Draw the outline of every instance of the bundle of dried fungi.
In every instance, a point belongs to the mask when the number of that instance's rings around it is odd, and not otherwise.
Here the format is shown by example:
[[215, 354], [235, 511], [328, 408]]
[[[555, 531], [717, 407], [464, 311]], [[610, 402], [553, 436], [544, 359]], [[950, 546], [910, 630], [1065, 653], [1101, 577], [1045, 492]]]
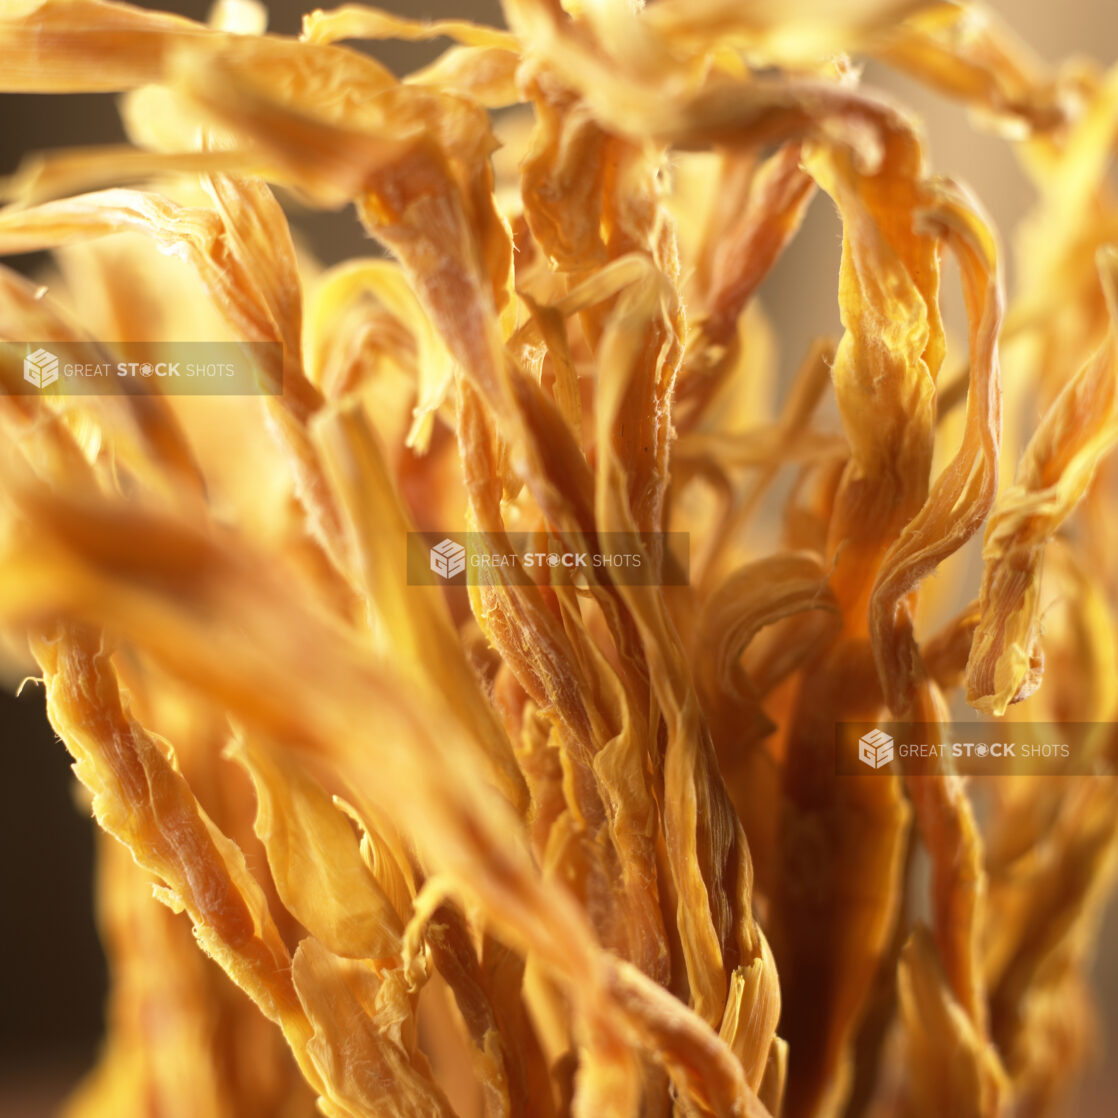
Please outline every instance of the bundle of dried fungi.
[[[1093, 1037], [1087, 970], [1116, 850], [1118, 790], [1110, 776], [1040, 780], [1010, 768], [980, 785], [938, 768], [837, 775], [835, 723], [895, 715], [939, 723], [960, 700], [990, 716], [1113, 721], [1118, 700], [1118, 468], [1108, 453], [1118, 435], [1117, 69], [1044, 65], [1004, 27], [970, 4], [906, 0], [786, 4], [732, 0], [504, 0], [507, 29], [413, 21], [356, 4], [307, 16], [299, 39], [269, 35], [252, 0], [220, 3], [208, 25], [98, 0], [7, 0], [0, 9], [0, 86], [19, 92], [117, 92], [131, 146], [45, 152], [4, 184], [0, 252], [54, 251], [45, 288], [0, 269], [0, 340], [49, 344], [75, 362], [193, 338], [272, 343], [256, 397], [167, 396], [154, 380], [120, 395], [16, 391], [24, 373], [12, 359], [0, 368], [0, 624], [44, 680], [49, 712], [100, 823], [100, 919], [114, 977], [103, 1060], [69, 1105], [69, 1116], [345, 1116], [1028, 1116], [1065, 1113], [1067, 1087]], [[498, 567], [460, 591], [407, 585], [408, 532], [467, 528], [494, 542], [513, 531], [570, 544], [622, 533], [657, 570], [656, 531], [690, 533], [689, 586], [634, 585], [605, 571], [508, 587]], [[1012, 144], [1037, 191], [1013, 296], [1005, 307], [996, 233], [968, 189], [932, 173], [917, 120], [858, 80], [862, 61], [893, 67], [968, 105], [976, 129]], [[803, 361], [792, 383], [779, 385], [759, 290], [811, 206], [836, 206], [842, 224], [841, 339], [781, 338]], [[301, 207], [356, 210], [371, 239], [327, 271], [297, 249], [279, 200]], [[449, 39], [439, 61], [400, 80], [345, 40]], [[960, 276], [969, 336], [949, 346], [940, 293], [946, 267]], [[1098, 766], [1113, 763], [1118, 743], [1095, 736]]]

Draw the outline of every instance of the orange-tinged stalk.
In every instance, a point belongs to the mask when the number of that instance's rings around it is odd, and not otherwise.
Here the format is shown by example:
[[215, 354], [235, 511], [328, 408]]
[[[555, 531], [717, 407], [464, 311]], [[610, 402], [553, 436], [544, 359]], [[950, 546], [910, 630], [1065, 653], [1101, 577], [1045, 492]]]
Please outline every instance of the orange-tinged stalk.
[[[25, 377], [11, 345], [0, 356], [0, 624], [38, 663], [50, 715], [113, 847], [102, 844], [101, 919], [115, 977], [105, 1058], [69, 1106], [75, 1118], [112, 1114], [608, 1116], [1054, 1115], [1091, 1036], [1083, 982], [1118, 843], [1113, 775], [1050, 782], [1007, 768], [984, 807], [958, 772], [913, 761], [885, 772], [841, 773], [835, 762], [836, 723], [894, 717], [942, 726], [961, 699], [998, 718], [1071, 719], [1099, 722], [1085, 764], [1113, 771], [1118, 589], [1103, 548], [1070, 558], [1069, 532], [1113, 535], [1116, 307], [1112, 171], [1118, 80], [1076, 63], [1052, 70], [976, 7], [927, 2], [759, 3], [505, 0], [506, 29], [411, 20], [358, 5], [307, 15], [301, 38], [269, 35], [253, 2], [219, 5], [210, 25], [95, 0], [19, 0], [0, 11], [1, 87], [15, 92], [118, 92], [131, 146], [36, 154], [1, 188], [0, 253], [52, 250], [63, 271], [44, 288], [0, 270], [0, 340], [54, 346], [79, 364], [131, 346], [224, 338], [260, 344], [259, 399], [164, 395], [152, 381], [119, 395], [16, 391]], [[918, 121], [857, 76], [864, 57], [892, 65], [969, 106], [977, 124], [1012, 142], [1037, 185], [1045, 262], [1006, 297], [998, 234], [969, 189], [932, 173]], [[806, 360], [778, 407], [761, 303], [766, 279], [823, 193], [843, 223], [839, 339], [782, 339]], [[527, 532], [537, 548], [626, 546], [652, 577], [473, 574], [466, 589], [411, 585], [405, 559], [414, 530], [473, 530], [487, 559]], [[364, 251], [325, 272], [296, 247], [281, 200], [329, 210], [351, 205], [388, 260]], [[345, 41], [451, 39], [440, 60], [401, 81]], [[957, 262], [969, 328], [965, 353], [954, 353], [942, 318], [941, 266]], [[1040, 414], [1002, 407], [1002, 317], [1021, 382], [1035, 385]], [[916, 614], [930, 577], [960, 611], [924, 632]], [[690, 534], [691, 583], [670, 584], [667, 531]], [[974, 582], [953, 556], [981, 537], [983, 570]], [[224, 976], [193, 955], [185, 923]], [[135, 944], [166, 965], [138, 966]], [[965, 401], [955, 445], [950, 412]]]

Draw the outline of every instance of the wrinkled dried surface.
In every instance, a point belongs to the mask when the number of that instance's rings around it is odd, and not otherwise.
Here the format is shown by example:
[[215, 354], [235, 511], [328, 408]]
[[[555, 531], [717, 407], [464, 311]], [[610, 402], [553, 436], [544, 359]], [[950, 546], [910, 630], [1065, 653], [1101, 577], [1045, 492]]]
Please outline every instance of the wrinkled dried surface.
[[[132, 147], [38, 153], [1, 187], [0, 253], [53, 250], [60, 270], [45, 289], [0, 270], [0, 339], [45, 341], [92, 362], [133, 341], [225, 338], [280, 344], [258, 377], [281, 393], [258, 398], [0, 395], [0, 626], [27, 646], [100, 827], [100, 918], [114, 978], [103, 1062], [71, 1101], [69, 1115], [483, 1116], [487, 1118], [1058, 1114], [1092, 1037], [1087, 971], [1118, 844], [1114, 778], [992, 778], [983, 806], [954, 772], [835, 776], [834, 723], [895, 715], [939, 723], [959, 697], [994, 716], [1114, 721], [1118, 702], [1113, 444], [1118, 433], [1118, 216], [1112, 182], [1118, 72], [1042, 64], [1005, 28], [968, 5], [870, 0], [858, 4], [505, 0], [506, 29], [405, 19], [356, 4], [308, 15], [300, 39], [263, 34], [266, 13], [250, 2], [219, 6], [211, 26], [95, 0], [13, 0], [0, 9], [0, 87], [19, 92], [118, 91]], [[591, 542], [601, 533], [690, 532], [690, 586], [628, 585], [607, 573], [510, 587], [499, 568], [464, 592], [407, 585], [405, 541], [416, 527]], [[967, 187], [936, 176], [917, 121], [858, 81], [858, 58], [876, 58], [967, 104], [976, 126], [1012, 143], [1038, 192], [1018, 288], [1005, 297], [997, 231]], [[782, 338], [803, 360], [792, 384], [775, 394], [763, 284], [812, 206], [832, 203], [843, 225], [839, 339]], [[365, 252], [325, 272], [296, 249], [280, 200], [355, 210], [388, 259]], [[441, 59], [401, 82], [346, 41], [450, 39]], [[941, 317], [941, 268], [958, 265], [969, 335], [955, 347]], [[928, 627], [916, 620], [928, 594], [951, 607]], [[1113, 736], [1093, 740], [1100, 770], [1118, 761]], [[953, 557], [981, 540], [980, 578]]]

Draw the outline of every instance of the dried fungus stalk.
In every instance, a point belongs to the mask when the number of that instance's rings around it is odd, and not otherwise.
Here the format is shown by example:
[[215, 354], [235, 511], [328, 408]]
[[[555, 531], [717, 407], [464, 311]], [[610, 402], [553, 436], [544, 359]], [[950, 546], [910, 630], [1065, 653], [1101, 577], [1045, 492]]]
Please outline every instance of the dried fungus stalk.
[[[1056, 1114], [1091, 1038], [1085, 974], [1117, 849], [1113, 776], [1044, 781], [1007, 771], [979, 814], [972, 786], [951, 770], [837, 775], [834, 724], [890, 715], [943, 724], [957, 696], [999, 718], [1115, 720], [1118, 585], [1105, 547], [1069, 548], [1075, 533], [1114, 540], [1118, 213], [1111, 178], [1118, 121], [1118, 71], [1046, 66], [976, 5], [928, 2], [829, 4], [505, 0], [506, 29], [408, 19], [356, 4], [308, 14], [300, 38], [269, 35], [252, 0], [219, 5], [209, 25], [100, 0], [12, 0], [0, 9], [0, 87], [22, 93], [119, 91], [131, 147], [40, 153], [3, 184], [0, 252], [53, 251], [59, 269], [44, 288], [0, 270], [0, 340], [49, 342], [80, 363], [153, 338], [272, 342], [257, 375], [270, 395], [199, 402], [141, 386], [121, 396], [17, 394], [18, 364], [0, 362], [0, 625], [38, 664], [52, 720], [102, 827], [99, 912], [114, 979], [104, 1060], [70, 1102], [69, 1115], [474, 1116], [489, 1118]], [[864, 58], [878, 59], [965, 103], [978, 127], [1012, 142], [1039, 195], [1021, 240], [1038, 248], [1007, 305], [996, 231], [969, 189], [933, 174], [918, 121], [857, 78]], [[403, 556], [415, 528], [472, 529], [494, 549], [513, 531], [583, 546], [617, 532], [661, 571], [657, 531], [690, 533], [690, 586], [633, 585], [608, 573], [514, 585], [498, 567], [464, 592], [409, 585]], [[774, 373], [758, 291], [823, 194], [843, 223], [839, 339], [786, 338], [807, 357], [779, 408], [763, 402]], [[297, 248], [277, 194], [320, 209], [355, 207], [372, 245], [324, 272]], [[346, 41], [450, 39], [440, 60], [401, 81]], [[957, 262], [968, 321], [967, 345], [955, 353], [942, 317], [941, 271]], [[931, 575], [956, 612], [922, 624]], [[973, 586], [955, 555], [981, 537], [983, 573]], [[1118, 760], [1112, 731], [1091, 744], [1100, 770]], [[929, 865], [928, 897], [917, 896], [916, 851]]]

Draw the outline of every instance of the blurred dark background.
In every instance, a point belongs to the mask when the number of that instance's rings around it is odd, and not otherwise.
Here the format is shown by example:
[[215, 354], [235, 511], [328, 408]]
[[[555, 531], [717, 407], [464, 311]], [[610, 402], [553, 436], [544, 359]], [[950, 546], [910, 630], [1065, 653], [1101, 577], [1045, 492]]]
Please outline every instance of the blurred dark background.
[[102, 1004], [106, 988], [104, 961], [94, 928], [92, 824], [77, 803], [68, 754], [46, 721], [42, 686], [28, 684], [19, 697], [0, 691], [0, 763], [4, 776], [0, 783], [0, 890], [4, 905], [0, 926], [0, 1053], [0, 1113], [15, 1118], [28, 1118], [44, 1083], [62, 1090], [92, 1062], [102, 1026]]

